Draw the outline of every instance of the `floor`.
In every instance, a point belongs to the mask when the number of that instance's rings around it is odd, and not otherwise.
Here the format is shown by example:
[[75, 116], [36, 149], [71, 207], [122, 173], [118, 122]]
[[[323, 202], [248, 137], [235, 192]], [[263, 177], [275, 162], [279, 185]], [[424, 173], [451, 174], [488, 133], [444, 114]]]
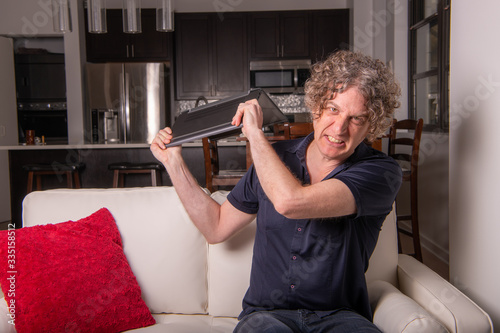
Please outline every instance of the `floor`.
[[[448, 281], [449, 281], [449, 268], [448, 264], [437, 257], [435, 255], [424, 248], [422, 248], [423, 263], [437, 273], [442, 277]], [[413, 251], [412, 238], [404, 234], [400, 234], [402, 246], [403, 253], [412, 253]]]

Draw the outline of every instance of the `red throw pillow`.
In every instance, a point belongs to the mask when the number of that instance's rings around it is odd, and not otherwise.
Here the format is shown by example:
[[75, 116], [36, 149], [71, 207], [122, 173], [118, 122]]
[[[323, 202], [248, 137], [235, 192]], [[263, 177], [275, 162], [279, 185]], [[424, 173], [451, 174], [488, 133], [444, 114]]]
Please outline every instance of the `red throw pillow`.
[[62, 223], [36, 226], [0, 232], [0, 283], [7, 302], [9, 313], [7, 320], [16, 327], [18, 333], [29, 332], [99, 332], [106, 333], [119, 332], [152, 325], [155, 321], [141, 296], [140, 288], [124, 254], [120, 234], [113, 217], [107, 209], [103, 208], [95, 213], [76, 222], [70, 221]]

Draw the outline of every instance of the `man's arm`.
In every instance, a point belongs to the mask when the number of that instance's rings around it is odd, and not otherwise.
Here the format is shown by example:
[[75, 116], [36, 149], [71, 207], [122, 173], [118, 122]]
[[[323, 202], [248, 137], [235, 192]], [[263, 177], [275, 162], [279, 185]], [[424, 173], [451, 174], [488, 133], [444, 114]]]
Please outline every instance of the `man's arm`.
[[151, 145], [151, 150], [153, 154], [165, 167], [169, 175], [179, 197], [188, 214], [195, 225], [205, 237], [209, 243], [218, 243], [227, 239], [254, 219], [255, 215], [247, 214], [236, 209], [227, 201], [220, 205], [209, 197], [200, 187], [197, 182], [188, 169], [186, 164], [182, 157], [180, 147], [165, 148], [165, 144], [169, 143], [172, 137], [170, 128], [166, 128], [158, 133]]
[[336, 179], [331, 179], [323, 181], [310, 185], [303, 185], [289, 170], [278, 157], [274, 150], [268, 142], [264, 135], [257, 135], [251, 141], [251, 151], [255, 168], [261, 184], [265, 192], [279, 213], [291, 219], [331, 217], [348, 215], [356, 212], [356, 205], [354, 197], [348, 187], [342, 182]]

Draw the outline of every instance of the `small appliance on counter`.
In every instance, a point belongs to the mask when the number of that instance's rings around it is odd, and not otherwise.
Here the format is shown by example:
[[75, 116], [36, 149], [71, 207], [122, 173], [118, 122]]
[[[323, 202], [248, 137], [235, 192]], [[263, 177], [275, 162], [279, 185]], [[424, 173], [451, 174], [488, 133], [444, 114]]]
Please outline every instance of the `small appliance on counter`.
[[92, 143], [151, 143], [158, 131], [166, 126], [170, 125], [170, 94], [169, 75], [170, 63], [160, 63], [87, 63], [87, 98], [88, 112], [86, 128], [90, 135], [86, 139]]

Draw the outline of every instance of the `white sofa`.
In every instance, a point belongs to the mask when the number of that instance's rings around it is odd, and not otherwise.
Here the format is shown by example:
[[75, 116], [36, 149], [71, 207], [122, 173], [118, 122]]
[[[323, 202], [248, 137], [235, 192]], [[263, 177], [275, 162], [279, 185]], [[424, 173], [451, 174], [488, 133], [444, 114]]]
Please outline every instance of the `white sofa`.
[[[80, 219], [104, 207], [108, 208], [116, 220], [124, 245], [124, 252], [142, 291], [142, 297], [156, 320], [157, 324], [136, 330], [141, 332], [200, 333], [232, 332], [241, 309], [241, 302], [249, 282], [255, 222], [226, 242], [215, 245], [209, 245], [191, 222], [172, 187], [150, 187], [146, 188], [112, 189], [63, 189], [33, 192], [26, 197], [23, 204], [23, 222], [25, 227]], [[411, 257], [398, 254], [394, 213], [390, 213], [384, 224], [366, 276], [369, 286], [370, 298], [374, 311], [374, 322], [385, 332], [435, 332], [484, 333], [493, 331], [490, 317], [462, 293], [431, 270]], [[4, 320], [0, 320], [0, 332], [14, 332], [13, 327]], [[225, 201], [226, 192], [215, 192], [211, 197], [220, 202]], [[1, 301], [2, 311], [7, 312], [5, 301]]]

